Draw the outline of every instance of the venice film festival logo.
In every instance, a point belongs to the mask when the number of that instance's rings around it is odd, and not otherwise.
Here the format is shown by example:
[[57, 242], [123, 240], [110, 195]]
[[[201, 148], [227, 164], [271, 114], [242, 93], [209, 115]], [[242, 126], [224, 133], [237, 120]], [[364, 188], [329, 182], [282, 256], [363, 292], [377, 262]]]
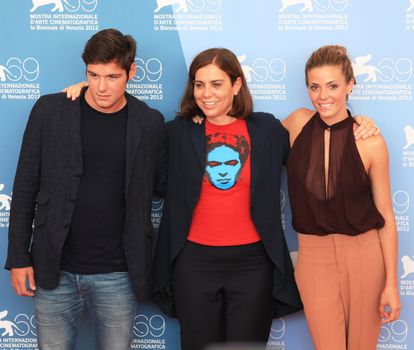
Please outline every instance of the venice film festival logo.
[[66, 11], [71, 12], [77, 12], [81, 10], [87, 12], [93, 12], [96, 8], [99, 0], [32, 0], [32, 7], [29, 12], [36, 12], [39, 8], [44, 11], [53, 12], [62, 12]]
[[403, 273], [401, 276], [402, 280], [403, 279], [414, 273], [414, 258], [407, 255], [403, 255], [401, 259], [403, 269]]
[[413, 277], [414, 271], [414, 257], [407, 254], [404, 254], [401, 258], [402, 273], [400, 277], [400, 295], [406, 297], [414, 297], [414, 281]]
[[31, 0], [32, 4], [29, 17], [30, 30], [35, 31], [95, 31], [99, 30], [99, 21], [97, 13], [93, 13], [96, 9], [98, 4], [98, 0]]
[[12, 198], [11, 195], [9, 195], [5, 193], [3, 193], [4, 188], [5, 190], [5, 186], [2, 182], [0, 185], [0, 228], [8, 228], [9, 224], [9, 220], [11, 203]]
[[268, 58], [262, 57], [256, 57], [253, 59], [248, 59], [247, 55], [244, 54], [237, 56], [249, 87], [251, 93], [254, 100], [277, 101], [286, 100], [286, 85], [283, 83], [286, 75], [286, 65], [285, 60], [277, 57], [272, 57]]
[[378, 340], [378, 344], [376, 349], [398, 349], [409, 350], [408, 345], [406, 342], [408, 335], [408, 326], [407, 322], [402, 319], [400, 319], [390, 323], [382, 325], [380, 333]]
[[352, 64], [355, 77], [357, 81], [349, 100], [378, 101], [394, 101], [405, 102], [412, 101], [412, 87], [410, 83], [413, 75], [413, 65], [411, 60], [406, 57], [387, 57], [375, 59], [372, 53], [361, 56], [356, 56]]
[[25, 349], [37, 349], [36, 333], [36, 329], [34, 315], [30, 316], [26, 314], [22, 313], [18, 314], [12, 321], [5, 318], [9, 315], [7, 310], [0, 311], [0, 336], [1, 334], [0, 343], [0, 348], [21, 348], [23, 339]]
[[164, 8], [169, 6], [173, 7], [175, 13], [184, 12], [188, 12], [189, 10], [192, 12], [200, 12], [204, 11], [213, 12], [217, 12], [221, 8], [222, 4], [222, 0], [156, 0], [157, 7], [153, 12], [157, 13]]
[[343, 31], [348, 29], [348, 15], [346, 11], [348, 6], [348, 0], [281, 0], [281, 5], [278, 10], [278, 30], [283, 31], [315, 31], [320, 30]]
[[286, 205], [286, 195], [284, 191], [282, 190], [280, 190], [280, 202], [281, 218], [281, 222], [283, 230], [286, 230], [286, 221], [287, 221], [285, 209]]
[[133, 330], [134, 335], [136, 338], [132, 339], [131, 345], [131, 349], [166, 349], [164, 336], [166, 329], [166, 322], [164, 317], [158, 314], [150, 316], [144, 314], [140, 314], [135, 317], [135, 320]]
[[142, 100], [163, 100], [163, 85], [162, 81], [163, 73], [163, 64], [160, 59], [153, 57], [147, 58], [135, 57], [136, 73], [129, 83], [127, 85], [127, 91], [134, 96]]
[[408, 214], [408, 211], [410, 207], [410, 197], [407, 191], [402, 190], [398, 190], [393, 193], [392, 197], [394, 214], [398, 232], [410, 232], [410, 218]]
[[414, 129], [412, 126], [408, 125], [404, 127], [405, 140], [406, 142], [403, 148], [404, 150], [410, 148], [413, 144], [414, 146]]
[[163, 208], [164, 201], [163, 199], [159, 199], [157, 200], [153, 200], [152, 202], [152, 206], [151, 221], [154, 229], [157, 230], [158, 230], [161, 221]]
[[414, 31], [414, 0], [409, 0], [409, 6], [406, 10], [406, 30], [409, 31]]
[[36, 81], [39, 79], [40, 69], [39, 61], [33, 57], [28, 57], [24, 58], [18, 57], [12, 57], [7, 60], [5, 64], [0, 64], [0, 95], [2, 100], [12, 100], [16, 99], [20, 100], [24, 99], [31, 100], [37, 100], [40, 96], [40, 84]]
[[402, 162], [401, 164], [403, 168], [414, 168], [414, 146], [413, 148], [414, 142], [414, 127], [410, 125], [406, 125], [403, 130], [405, 138], [405, 143], [403, 147], [402, 148], [402, 154], [401, 158]]
[[283, 339], [284, 335], [285, 337], [286, 329], [286, 324], [283, 318], [280, 318], [273, 320], [266, 349], [270, 349], [285, 350], [285, 342]]
[[[156, 0], [156, 7], [154, 10], [154, 31], [168, 31], [173, 30], [188, 31], [203, 31], [207, 30], [214, 31], [221, 31], [223, 26], [223, 18], [220, 10], [222, 7], [222, 0]], [[169, 13], [172, 8], [173, 14]]]

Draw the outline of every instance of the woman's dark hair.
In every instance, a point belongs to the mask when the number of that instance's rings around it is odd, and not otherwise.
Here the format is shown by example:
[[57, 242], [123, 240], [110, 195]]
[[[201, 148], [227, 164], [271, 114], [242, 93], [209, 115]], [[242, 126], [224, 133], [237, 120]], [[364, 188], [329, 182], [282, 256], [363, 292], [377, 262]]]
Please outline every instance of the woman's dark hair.
[[234, 98], [232, 107], [228, 115], [241, 119], [244, 119], [252, 113], [253, 109], [253, 102], [248, 88], [247, 83], [240, 64], [235, 54], [229, 50], [224, 48], [211, 48], [199, 53], [193, 60], [189, 68], [188, 79], [184, 94], [181, 101], [180, 110], [177, 115], [184, 118], [191, 118], [196, 115], [205, 116], [201, 110], [197, 105], [194, 96], [194, 82], [196, 73], [199, 69], [211, 64], [214, 64], [228, 75], [232, 84], [240, 77], [242, 82], [242, 86], [238, 93]]

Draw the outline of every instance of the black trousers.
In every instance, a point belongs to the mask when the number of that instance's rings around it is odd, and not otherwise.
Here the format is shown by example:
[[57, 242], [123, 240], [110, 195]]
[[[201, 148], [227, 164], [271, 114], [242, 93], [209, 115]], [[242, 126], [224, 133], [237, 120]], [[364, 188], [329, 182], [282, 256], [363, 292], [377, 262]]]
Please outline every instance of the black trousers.
[[228, 342], [267, 342], [271, 326], [273, 311], [272, 282], [273, 265], [268, 256], [261, 242], [238, 246], [214, 247], [187, 242], [185, 246], [177, 258], [173, 270], [173, 288], [175, 299], [177, 315], [181, 329], [181, 336], [182, 350], [201, 350], [209, 344]]

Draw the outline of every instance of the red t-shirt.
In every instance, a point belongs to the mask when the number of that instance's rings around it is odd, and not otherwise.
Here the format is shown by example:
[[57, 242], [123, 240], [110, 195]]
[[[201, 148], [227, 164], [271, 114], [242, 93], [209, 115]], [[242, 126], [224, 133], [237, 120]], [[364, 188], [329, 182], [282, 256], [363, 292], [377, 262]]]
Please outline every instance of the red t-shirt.
[[227, 246], [248, 244], [259, 241], [260, 239], [250, 215], [250, 139], [245, 120], [237, 120], [227, 125], [213, 125], [206, 120], [206, 139], [207, 144], [206, 167], [203, 179], [200, 197], [193, 214], [188, 240], [200, 244], [212, 246]]

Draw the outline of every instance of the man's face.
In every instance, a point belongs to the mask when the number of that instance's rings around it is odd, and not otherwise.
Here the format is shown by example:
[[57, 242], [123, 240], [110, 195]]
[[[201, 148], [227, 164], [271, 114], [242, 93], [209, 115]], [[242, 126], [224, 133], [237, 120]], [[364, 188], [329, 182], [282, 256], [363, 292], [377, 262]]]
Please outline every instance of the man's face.
[[93, 108], [104, 113], [113, 113], [118, 111], [124, 107], [126, 102], [125, 92], [127, 81], [135, 75], [135, 64], [132, 65], [128, 77], [125, 70], [115, 63], [109, 63], [87, 64], [87, 79], [89, 86], [85, 94], [85, 98], [88, 104]]
[[223, 190], [229, 189], [236, 184], [241, 168], [240, 154], [226, 145], [221, 146], [217, 147], [210, 151], [207, 156], [207, 163], [206, 170], [210, 183], [217, 188]]

